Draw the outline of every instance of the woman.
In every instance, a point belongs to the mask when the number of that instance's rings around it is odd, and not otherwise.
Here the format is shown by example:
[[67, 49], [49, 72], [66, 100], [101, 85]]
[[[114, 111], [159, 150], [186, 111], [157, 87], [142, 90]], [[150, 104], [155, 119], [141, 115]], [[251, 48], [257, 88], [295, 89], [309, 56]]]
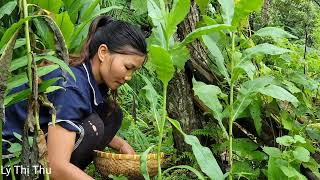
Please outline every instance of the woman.
[[[120, 128], [122, 117], [121, 109], [117, 105], [107, 94], [109, 88], [112, 93], [120, 86], [131, 79], [134, 71], [138, 69], [143, 65], [146, 58], [147, 51], [145, 39], [141, 32], [126, 22], [114, 20], [107, 16], [99, 16], [91, 23], [87, 39], [82, 49], [80, 57], [80, 61], [71, 61], [71, 68], [77, 79], [75, 80], [68, 76], [64, 85], [65, 90], [56, 91], [48, 95], [49, 100], [53, 103], [57, 111], [57, 122], [55, 125], [51, 124], [51, 115], [45, 107], [41, 107], [40, 112], [40, 119], [41, 127], [47, 134], [48, 158], [51, 171], [50, 178], [59, 180], [70, 179], [88, 180], [93, 179], [83, 171], [88, 164], [92, 161], [94, 149], [103, 150], [107, 145], [123, 153], [134, 154], [133, 148], [123, 139], [115, 135]], [[3, 135], [5, 139], [13, 140], [13, 132], [22, 133], [23, 122], [26, 118], [26, 102], [22, 102], [6, 108], [6, 120], [4, 126]], [[57, 76], [62, 73], [55, 72], [49, 75], [50, 77]], [[104, 97], [108, 96], [108, 100]]]

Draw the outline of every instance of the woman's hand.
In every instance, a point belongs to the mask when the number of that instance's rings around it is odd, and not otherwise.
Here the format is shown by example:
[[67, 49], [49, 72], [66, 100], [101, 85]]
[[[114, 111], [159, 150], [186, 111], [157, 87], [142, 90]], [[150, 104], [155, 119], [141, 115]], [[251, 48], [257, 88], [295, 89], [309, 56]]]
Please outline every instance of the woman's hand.
[[135, 154], [135, 152], [133, 148], [132, 148], [126, 141], [122, 143], [124, 144], [120, 147], [119, 152], [123, 154]]
[[135, 154], [135, 152], [133, 148], [129, 145], [127, 141], [126, 141], [120, 137], [116, 135], [111, 141], [108, 145], [110, 147], [118, 151], [120, 152], [118, 153], [127, 154]]

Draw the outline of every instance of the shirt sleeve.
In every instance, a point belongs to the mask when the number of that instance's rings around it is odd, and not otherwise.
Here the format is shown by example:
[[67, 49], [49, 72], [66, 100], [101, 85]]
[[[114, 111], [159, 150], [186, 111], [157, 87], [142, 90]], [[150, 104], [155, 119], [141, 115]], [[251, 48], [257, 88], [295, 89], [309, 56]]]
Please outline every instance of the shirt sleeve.
[[[90, 108], [90, 100], [85, 96], [81, 93], [77, 87], [66, 87], [66, 89], [64, 90], [58, 90], [58, 92], [52, 97], [51, 101], [53, 104], [56, 110], [56, 122], [64, 128], [70, 131], [79, 132], [80, 134], [81, 130], [81, 126], [79, 126], [81, 119], [85, 118], [86, 116], [90, 114], [91, 109]], [[53, 124], [49, 121], [49, 125]]]

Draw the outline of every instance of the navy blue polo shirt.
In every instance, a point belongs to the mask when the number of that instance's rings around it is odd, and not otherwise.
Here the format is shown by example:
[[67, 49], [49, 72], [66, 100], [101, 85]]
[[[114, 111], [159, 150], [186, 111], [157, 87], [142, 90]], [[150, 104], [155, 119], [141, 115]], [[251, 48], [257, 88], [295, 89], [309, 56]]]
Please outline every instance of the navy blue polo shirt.
[[[65, 88], [61, 89], [48, 94], [49, 101], [53, 103], [56, 109], [56, 122], [67, 130], [79, 133], [81, 132], [80, 120], [90, 115], [99, 104], [103, 102], [103, 98], [98, 85], [93, 76], [91, 63], [84, 63], [77, 66], [70, 67], [76, 77], [75, 81], [68, 73], [66, 76], [66, 81], [59, 81], [59, 85]], [[25, 100], [5, 108], [5, 120], [3, 130], [3, 138], [10, 141], [16, 141], [15, 137], [13, 135], [13, 131], [22, 135], [24, 123], [27, 118], [27, 100]], [[49, 108], [45, 107], [40, 107], [39, 118], [41, 128], [50, 125], [52, 120]], [[62, 77], [62, 71], [59, 69], [41, 78], [44, 79], [50, 79], [54, 77]], [[9, 93], [14, 93], [27, 88], [27, 84], [24, 85], [13, 90]], [[7, 147], [7, 144], [3, 142], [4, 153]]]

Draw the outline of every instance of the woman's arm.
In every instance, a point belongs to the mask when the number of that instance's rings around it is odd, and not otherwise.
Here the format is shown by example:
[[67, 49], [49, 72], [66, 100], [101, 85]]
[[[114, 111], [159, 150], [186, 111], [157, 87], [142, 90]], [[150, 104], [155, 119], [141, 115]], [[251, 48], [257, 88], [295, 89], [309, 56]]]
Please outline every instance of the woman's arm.
[[60, 126], [59, 124], [54, 125], [56, 126], [50, 125], [48, 129], [48, 152], [49, 166], [51, 170], [50, 178], [56, 180], [68, 180], [72, 179], [83, 180], [93, 180], [93, 178], [89, 176], [84, 172], [80, 169], [71, 163], [70, 164], [70, 160], [73, 149], [75, 142], [76, 133], [67, 130]]
[[135, 154], [135, 152], [133, 148], [123, 139], [120, 137], [116, 135], [111, 141], [108, 145], [110, 147], [120, 152], [120, 153], [127, 154]]

